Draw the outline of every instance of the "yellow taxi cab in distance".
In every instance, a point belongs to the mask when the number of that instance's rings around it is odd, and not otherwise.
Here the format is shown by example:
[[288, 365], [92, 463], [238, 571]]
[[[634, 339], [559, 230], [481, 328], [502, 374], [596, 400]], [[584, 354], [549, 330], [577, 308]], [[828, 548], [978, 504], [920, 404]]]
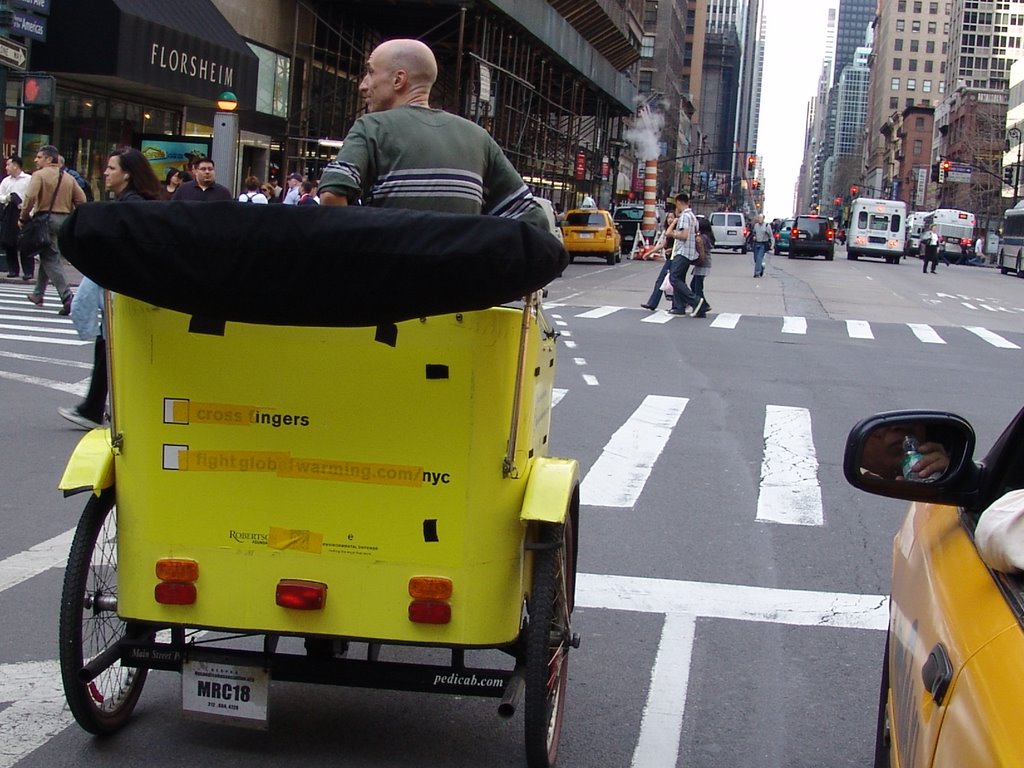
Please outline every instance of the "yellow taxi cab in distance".
[[578, 257], [599, 257], [604, 259], [608, 265], [621, 261], [620, 245], [621, 237], [608, 211], [594, 208], [568, 210], [562, 225], [564, 245], [569, 254], [570, 264]]
[[[852, 485], [867, 492], [913, 502], [894, 540], [888, 631], [882, 663], [874, 767], [879, 768], [1024, 766], [1024, 741], [1019, 734], [1024, 702], [1024, 577], [1024, 532], [999, 539], [1000, 528], [990, 529], [987, 519], [1000, 499], [1021, 499], [1021, 494], [1005, 494], [1024, 487], [1024, 410], [1016, 416], [985, 458], [974, 462], [975, 435], [972, 426], [960, 416], [938, 411], [900, 411], [880, 414], [861, 421], [850, 433], [845, 451], [844, 474]], [[1020, 551], [1020, 563], [1010, 566], [992, 554], [994, 544]], [[1016, 511], [1024, 519], [1024, 499]]]

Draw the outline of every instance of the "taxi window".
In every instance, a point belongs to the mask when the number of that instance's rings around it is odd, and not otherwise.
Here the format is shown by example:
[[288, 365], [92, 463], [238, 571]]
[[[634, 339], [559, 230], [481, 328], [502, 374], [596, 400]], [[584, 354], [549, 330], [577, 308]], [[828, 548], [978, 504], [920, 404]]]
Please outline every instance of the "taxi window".
[[569, 226], [580, 227], [600, 227], [605, 225], [605, 221], [603, 217], [600, 213], [592, 212], [576, 212], [568, 214], [565, 224]]

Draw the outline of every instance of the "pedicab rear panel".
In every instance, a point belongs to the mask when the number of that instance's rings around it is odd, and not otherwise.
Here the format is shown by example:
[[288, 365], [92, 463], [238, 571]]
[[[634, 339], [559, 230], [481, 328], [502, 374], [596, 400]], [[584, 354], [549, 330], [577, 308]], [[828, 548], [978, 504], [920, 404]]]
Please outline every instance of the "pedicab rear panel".
[[[546, 455], [555, 344], [534, 325], [528, 334], [515, 471], [507, 477], [502, 468], [509, 438], [523, 311], [499, 308], [400, 322], [395, 346], [375, 340], [375, 329], [272, 326], [227, 322], [222, 334], [190, 333], [190, 316], [118, 295], [111, 306], [114, 433], [121, 440], [116, 458], [121, 617], [146, 622], [286, 634], [315, 634], [442, 645], [497, 646], [513, 642], [520, 630], [523, 598], [530, 572], [520, 511], [534, 457]], [[409, 579], [424, 575], [452, 580], [450, 623], [434, 625], [409, 621]], [[198, 563], [194, 605], [162, 605], [155, 600], [157, 561], [168, 557]], [[296, 610], [275, 604], [278, 583], [289, 578], [327, 584], [327, 599], [320, 610]]]

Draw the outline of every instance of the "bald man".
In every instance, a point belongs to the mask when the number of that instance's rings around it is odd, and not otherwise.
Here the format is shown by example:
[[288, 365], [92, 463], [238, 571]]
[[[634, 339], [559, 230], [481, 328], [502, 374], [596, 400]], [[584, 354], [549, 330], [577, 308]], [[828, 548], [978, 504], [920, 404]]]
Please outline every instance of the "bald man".
[[430, 48], [418, 40], [395, 39], [384, 42], [372, 51], [358, 89], [368, 111], [353, 124], [335, 160], [326, 166], [318, 186], [322, 205], [345, 205], [360, 200], [367, 205], [474, 214], [481, 213], [528, 221], [547, 231], [546, 217], [521, 178], [494, 140], [476, 123], [429, 106], [430, 93], [437, 76], [437, 63]]

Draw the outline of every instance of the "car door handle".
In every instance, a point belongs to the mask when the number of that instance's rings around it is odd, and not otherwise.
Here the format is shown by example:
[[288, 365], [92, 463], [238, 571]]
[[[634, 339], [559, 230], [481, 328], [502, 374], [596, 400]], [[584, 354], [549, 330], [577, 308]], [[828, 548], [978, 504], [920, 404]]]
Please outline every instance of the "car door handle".
[[922, 678], [925, 689], [929, 691], [936, 704], [942, 704], [953, 676], [953, 670], [950, 658], [943, 644], [939, 643], [931, 651], [926, 661], [922, 667]]

